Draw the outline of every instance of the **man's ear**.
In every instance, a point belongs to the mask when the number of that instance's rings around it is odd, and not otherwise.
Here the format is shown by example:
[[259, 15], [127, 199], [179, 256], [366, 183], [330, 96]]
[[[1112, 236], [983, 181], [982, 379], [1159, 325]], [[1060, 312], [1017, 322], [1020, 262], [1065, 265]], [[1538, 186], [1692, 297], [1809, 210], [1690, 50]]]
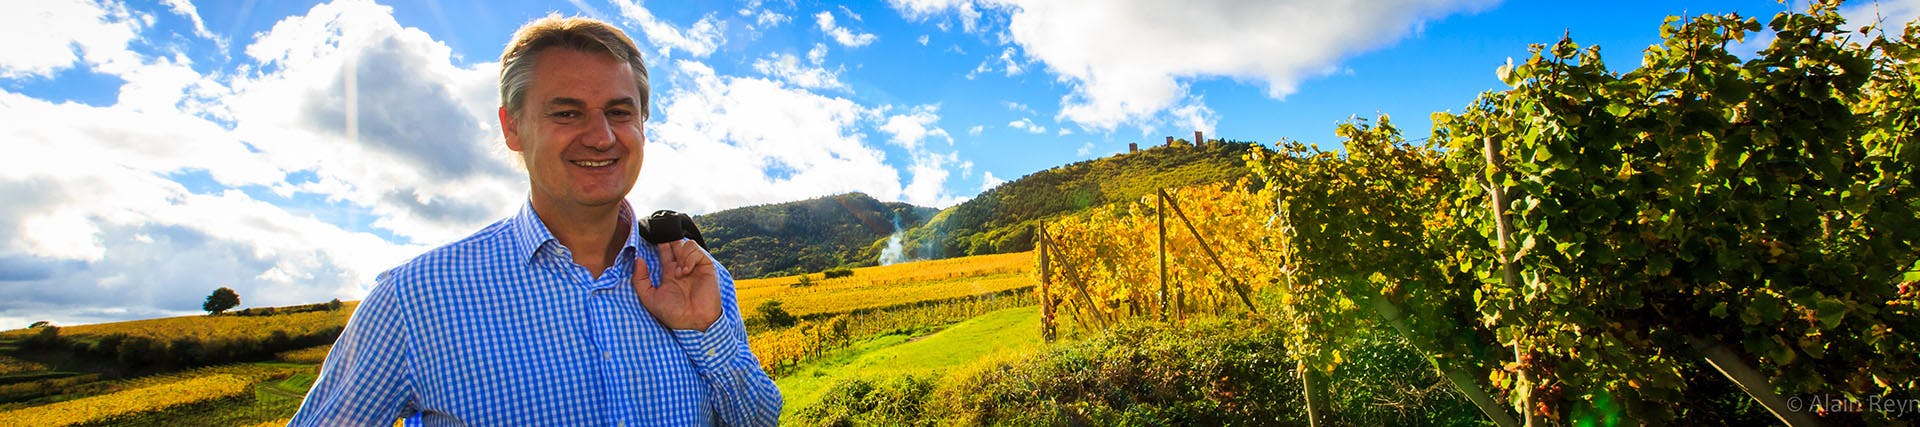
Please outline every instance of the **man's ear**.
[[523, 144], [519, 137], [517, 118], [510, 114], [504, 106], [498, 109], [499, 119], [507, 147], [512, 151], [519, 152], [523, 151]]

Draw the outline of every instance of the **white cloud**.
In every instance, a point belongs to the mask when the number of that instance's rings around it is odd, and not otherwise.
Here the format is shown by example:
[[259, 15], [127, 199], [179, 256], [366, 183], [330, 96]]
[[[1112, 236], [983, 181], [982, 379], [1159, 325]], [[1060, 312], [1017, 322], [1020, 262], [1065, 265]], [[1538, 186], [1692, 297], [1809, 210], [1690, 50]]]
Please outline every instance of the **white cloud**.
[[1003, 101], [1003, 104], [1011, 111], [1028, 114], [1032, 114], [1035, 112], [1030, 107], [1022, 103], [1013, 101]]
[[[641, 207], [657, 206], [692, 212], [707, 212], [739, 206], [788, 201], [853, 191], [864, 192], [882, 200], [901, 200], [926, 206], [951, 201], [951, 195], [926, 189], [943, 187], [944, 175], [913, 168], [949, 160], [953, 156], [928, 154], [912, 159], [905, 173], [888, 164], [885, 153], [867, 143], [861, 127], [882, 120], [881, 109], [867, 108], [845, 98], [828, 97], [766, 79], [717, 75], [711, 67], [691, 61], [676, 61], [673, 88], [661, 96], [664, 118], [651, 129], [647, 165], [642, 172], [640, 190], [630, 197]], [[903, 185], [902, 174], [913, 178], [911, 184]]]
[[933, 138], [944, 139], [948, 144], [952, 144], [952, 139], [948, 132], [934, 124], [939, 120], [937, 106], [930, 105], [916, 107], [907, 113], [889, 116], [879, 129], [894, 136], [890, 141], [909, 150], [917, 150], [922, 147], [921, 142], [926, 139]]
[[[1837, 11], [1847, 22], [1840, 28], [1845, 31], [1851, 31], [1871, 25], [1884, 32], [1887, 37], [1897, 39], [1904, 33], [1905, 24], [1920, 18], [1920, 0], [1877, 0], [1872, 1], [1844, 3]], [[1758, 52], [1771, 46], [1776, 39], [1775, 34], [1769, 29], [1763, 27], [1760, 31], [1748, 34], [1744, 41], [1732, 43], [1726, 47], [1728, 51], [1741, 58], [1752, 58], [1757, 56]], [[1794, 1], [1789, 7], [1796, 11], [1805, 11], [1807, 6], [1806, 1]]]
[[770, 27], [779, 25], [790, 21], [792, 17], [769, 10], [762, 10], [755, 16], [755, 22], [762, 27]]
[[[965, 32], [972, 33], [978, 28], [981, 14], [972, 0], [888, 0], [890, 5], [908, 19], [916, 22], [923, 21], [936, 16], [942, 16], [950, 12], [957, 16], [962, 25]], [[938, 24], [943, 30], [947, 28], [947, 22], [943, 21]]]
[[981, 185], [978, 190], [983, 192], [1006, 182], [1006, 180], [997, 177], [990, 171], [985, 171], [983, 176]]
[[968, 129], [967, 133], [973, 136], [977, 136], [982, 134], [985, 128], [984, 125], [976, 125]]
[[749, 25], [750, 29], [754, 27], [765, 28], [770, 28], [790, 21], [791, 17], [787, 15], [779, 13], [769, 9], [762, 9], [763, 2], [759, 0], [751, 0], [740, 9], [737, 10], [738, 15], [744, 18], [751, 18], [753, 24]]
[[1007, 76], [1011, 77], [1022, 73], [1024, 69], [1020, 61], [1015, 58], [1016, 51], [1013, 47], [1008, 47], [1002, 51], [1001, 55], [998, 57]]
[[821, 43], [815, 43], [813, 47], [808, 51], [807, 56], [808, 60], [815, 65], [821, 65], [824, 61], [827, 53], [828, 53], [826, 45]]
[[[402, 235], [425, 236], [438, 226], [407, 226], [443, 204], [431, 197], [465, 200], [513, 199], [519, 184], [488, 185], [495, 174], [459, 143], [483, 143], [484, 127], [470, 118], [493, 103], [488, 90], [465, 87], [487, 68], [455, 69], [444, 45], [394, 23], [388, 9], [360, 0], [317, 6], [308, 15], [281, 21], [246, 50], [261, 65], [223, 84], [186, 66], [186, 59], [133, 51], [125, 42], [148, 28], [149, 14], [119, 11], [115, 4], [59, 33], [94, 36], [132, 30], [129, 35], [70, 41], [93, 70], [125, 79], [112, 106], [49, 102], [0, 89], [0, 138], [18, 143], [0, 160], [0, 231], [0, 305], [0, 322], [49, 319], [65, 324], [191, 313], [209, 290], [224, 285], [240, 291], [249, 306], [292, 304], [362, 296], [376, 274], [424, 248], [424, 243], [393, 242], [314, 217], [314, 211], [369, 213], [374, 228], [387, 227]], [[361, 75], [363, 139], [344, 138], [343, 89]], [[399, 205], [376, 196], [401, 190], [410, 198]], [[451, 223], [472, 231], [471, 220], [441, 218], [436, 224]], [[56, 73], [71, 63], [32, 68], [34, 73]], [[287, 181], [295, 173], [310, 176], [312, 181]], [[257, 198], [243, 188], [277, 195]]]
[[[1325, 72], [1348, 56], [1391, 44], [1415, 31], [1425, 21], [1490, 5], [1494, 0], [1391, 0], [1275, 1], [1215, 0], [1175, 4], [1144, 0], [1081, 0], [1059, 1], [1011, 0], [895, 0], [892, 5], [909, 19], [922, 20], [934, 14], [964, 14], [964, 6], [990, 8], [1007, 14], [1005, 36], [1072, 89], [1062, 100], [1057, 118], [1094, 129], [1112, 129], [1123, 123], [1140, 123], [1181, 103], [1189, 103], [1188, 82], [1199, 78], [1224, 77], [1265, 83], [1268, 97], [1285, 98], [1300, 82]], [[1016, 63], [1004, 50], [1000, 63], [1012, 76]]]
[[945, 182], [951, 173], [947, 165], [957, 162], [957, 152], [950, 152], [943, 154], [922, 151], [914, 154], [913, 164], [908, 168], [913, 178], [909, 185], [902, 189], [902, 199], [916, 205], [943, 208], [963, 202], [966, 198], [950, 194], [945, 190]]
[[81, 0], [51, 0], [25, 2], [10, 6], [8, 12], [0, 15], [0, 37], [9, 40], [5, 49], [0, 49], [0, 78], [47, 77], [58, 71], [72, 67], [76, 61], [81, 61], [98, 70], [110, 73], [124, 73], [140, 61], [127, 50], [127, 46], [145, 26], [144, 21], [117, 4], [103, 5]]
[[966, 75], [967, 79], [972, 79], [983, 73], [990, 72], [997, 69], [1002, 71], [1006, 76], [1011, 77], [1021, 74], [1025, 71], [1025, 61], [1018, 58], [1016, 48], [1006, 46], [998, 56], [986, 58]]
[[1074, 134], [1070, 129], [1064, 128], [1058, 128], [1056, 134], [1058, 136], [1066, 136]]
[[1043, 126], [1035, 124], [1030, 120], [1026, 118], [1020, 118], [1020, 119], [1007, 123], [1010, 128], [1022, 130], [1035, 134], [1040, 134], [1046, 132], [1047, 128]]
[[1184, 132], [1196, 130], [1209, 134], [1214, 133], [1217, 120], [1214, 111], [1197, 98], [1190, 98], [1189, 102], [1172, 107], [1167, 112], [1167, 125], [1174, 129]]
[[926, 35], [922, 35], [916, 39], [920, 45], [925, 46], [929, 44], [930, 40], [930, 36]]
[[877, 36], [870, 33], [857, 33], [848, 28], [839, 26], [831, 12], [823, 11], [815, 15], [818, 28], [838, 43], [848, 47], [861, 47], [872, 43], [877, 40]]
[[1076, 155], [1084, 157], [1091, 155], [1095, 145], [1093, 141], [1087, 141], [1076, 150]]
[[[797, 57], [791, 54], [775, 53], [754, 61], [753, 67], [756, 71], [795, 86], [808, 89], [824, 89], [847, 90], [848, 86], [839, 80], [838, 73], [817, 66], [803, 65]], [[814, 61], [816, 65], [820, 62]]]
[[905, 114], [888, 115], [878, 129], [893, 136], [888, 142], [906, 149], [913, 162], [908, 171], [913, 178], [902, 190], [902, 199], [917, 205], [943, 207], [960, 203], [965, 198], [946, 192], [945, 184], [950, 175], [950, 165], [956, 165], [964, 171], [970, 171], [973, 163], [959, 161], [957, 152], [949, 150], [942, 155], [923, 141], [941, 139], [950, 147], [954, 141], [945, 129], [937, 127], [939, 105], [923, 105], [910, 108]]
[[247, 54], [261, 63], [262, 74], [236, 79], [230, 105], [237, 123], [233, 132], [259, 149], [275, 167], [289, 171], [312, 171], [318, 179], [300, 188], [367, 208], [378, 217], [372, 225], [418, 242], [441, 242], [462, 236], [512, 210], [524, 196], [526, 181], [499, 141], [496, 86], [497, 64], [454, 67], [450, 49], [418, 29], [399, 27], [388, 8], [363, 1], [346, 1], [314, 7], [307, 15], [284, 19], [246, 48]]
[[659, 19], [636, 0], [612, 0], [628, 23], [638, 25], [647, 39], [659, 48], [662, 59], [670, 57], [672, 48], [687, 52], [695, 57], [704, 57], [715, 51], [725, 40], [725, 31], [724, 24], [711, 14], [703, 17], [691, 26], [683, 29]]
[[1848, 22], [1845, 28], [1856, 29], [1862, 26], [1873, 25], [1882, 29], [1891, 37], [1897, 37], [1904, 32], [1905, 24], [1920, 17], [1920, 0], [1881, 0], [1875, 1], [1845, 3], [1838, 11]]
[[202, 18], [197, 12], [197, 9], [187, 0], [163, 0], [172, 12], [178, 15], [189, 19], [193, 26], [195, 35], [199, 36], [203, 38], [218, 41], [223, 48], [225, 44], [223, 39], [217, 37], [208, 31]]

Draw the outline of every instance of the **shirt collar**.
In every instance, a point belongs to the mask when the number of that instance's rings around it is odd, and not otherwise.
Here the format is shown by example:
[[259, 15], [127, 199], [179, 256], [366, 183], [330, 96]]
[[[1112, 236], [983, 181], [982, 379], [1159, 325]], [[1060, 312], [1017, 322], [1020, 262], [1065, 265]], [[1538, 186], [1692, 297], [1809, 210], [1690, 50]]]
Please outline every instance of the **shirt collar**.
[[[531, 263], [547, 244], [560, 244], [534, 210], [529, 199], [514, 217], [509, 218], [510, 228], [513, 232], [513, 246], [516, 258]], [[619, 220], [629, 226], [623, 249], [638, 249], [642, 234], [637, 223], [637, 218], [629, 202], [622, 200], [619, 209]]]

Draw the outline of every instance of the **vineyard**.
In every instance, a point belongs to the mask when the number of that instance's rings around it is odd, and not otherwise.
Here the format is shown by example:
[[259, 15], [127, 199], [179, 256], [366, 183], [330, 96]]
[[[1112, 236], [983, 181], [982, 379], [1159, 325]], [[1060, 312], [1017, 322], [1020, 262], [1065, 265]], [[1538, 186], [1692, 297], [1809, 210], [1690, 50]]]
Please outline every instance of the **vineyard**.
[[1249, 153], [1259, 181], [1189, 188], [1048, 223], [1039, 259], [1048, 284], [1045, 302], [1087, 329], [1129, 318], [1177, 319], [1185, 312], [1246, 313], [1272, 319], [1298, 369], [1309, 413], [1326, 402], [1324, 375], [1350, 361], [1361, 331], [1390, 326], [1489, 419], [1500, 425], [1583, 424], [1625, 419], [1684, 424], [1728, 419], [1703, 403], [1720, 398], [1708, 390], [1740, 390], [1739, 399], [1792, 426], [1826, 422], [1889, 422], [1896, 413], [1867, 411], [1836, 413], [1790, 408], [1784, 396], [1835, 395], [1857, 402], [1912, 398], [1920, 377], [1920, 292], [1920, 217], [1920, 140], [1920, 24], [1902, 28], [1844, 27], [1832, 4], [1781, 14], [1769, 23], [1772, 45], [1745, 60], [1727, 51], [1762, 28], [1758, 20], [1728, 15], [1667, 21], [1662, 44], [1647, 49], [1640, 68], [1623, 74], [1607, 71], [1598, 49], [1567, 40], [1534, 47], [1531, 58], [1496, 70], [1511, 89], [1484, 94], [1461, 114], [1435, 113], [1436, 129], [1424, 145], [1408, 142], [1386, 117], [1340, 125], [1341, 151], [1282, 141], [1276, 154]]
[[[0, 358], [0, 425], [121, 424], [284, 424], [313, 380], [331, 345], [305, 345], [302, 337], [325, 336], [343, 326], [358, 302], [347, 302], [339, 310], [249, 309], [254, 315], [191, 316], [55, 328], [38, 328], [0, 332], [0, 349], [17, 352]], [[848, 270], [829, 280], [815, 274], [809, 286], [795, 287], [797, 276], [738, 281], [742, 305], [748, 309], [779, 298], [800, 318], [795, 326], [759, 329], [749, 335], [750, 346], [771, 373], [785, 372], [808, 360], [861, 339], [888, 334], [924, 334], [989, 312], [1035, 305], [1029, 254], [1009, 254], [911, 263]], [[216, 349], [247, 348], [256, 350], [235, 357], [239, 363], [200, 367]], [[124, 363], [139, 363], [158, 374], [121, 379], [117, 375], [131, 372]], [[174, 355], [197, 355], [203, 359], [173, 360]], [[109, 351], [104, 359], [92, 353], [96, 351]]]
[[23, 426], [53, 426], [93, 422], [143, 411], [164, 410], [169, 407], [237, 395], [245, 391], [249, 383], [243, 379], [230, 375], [211, 375], [165, 384], [0, 413], [0, 418], [11, 420]]
[[[814, 279], [809, 276], [804, 286], [798, 276], [743, 280], [736, 283], [742, 308], [750, 324], [749, 345], [766, 370], [777, 378], [796, 365], [859, 340], [888, 333], [939, 327], [1002, 309], [1034, 305], [1031, 254], [1015, 253], [925, 261], [848, 270], [843, 277]], [[790, 327], [770, 328], [751, 310], [769, 301], [778, 301], [783, 310], [801, 319]]]
[[1032, 285], [1031, 254], [1014, 253], [927, 261], [853, 269], [850, 276], [824, 279], [820, 274], [807, 276], [807, 284], [801, 284], [799, 275], [736, 281], [740, 306], [747, 310], [769, 300], [779, 300], [788, 311], [798, 317], [894, 306], [929, 300], [941, 300], [1002, 292]]
[[[275, 330], [294, 336], [307, 335], [343, 325], [359, 302], [344, 303], [343, 309], [327, 311], [312, 311], [290, 314], [263, 316], [222, 315], [218, 316], [188, 316], [63, 327], [59, 329], [61, 334], [67, 336], [101, 337], [117, 335], [163, 340], [190, 337], [203, 340], [220, 339], [250, 339], [259, 340], [269, 338]], [[36, 332], [33, 328], [0, 332], [0, 337], [24, 338]]]

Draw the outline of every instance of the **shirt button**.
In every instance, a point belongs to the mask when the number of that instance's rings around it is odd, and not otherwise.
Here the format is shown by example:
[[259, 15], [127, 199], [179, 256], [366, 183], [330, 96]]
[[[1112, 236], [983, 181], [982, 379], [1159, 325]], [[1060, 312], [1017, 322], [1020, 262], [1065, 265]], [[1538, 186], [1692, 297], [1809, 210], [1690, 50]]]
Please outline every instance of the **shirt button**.
[[605, 352], [607, 353], [603, 353], [603, 357], [608, 360], [612, 360], [612, 356], [610, 352]]

